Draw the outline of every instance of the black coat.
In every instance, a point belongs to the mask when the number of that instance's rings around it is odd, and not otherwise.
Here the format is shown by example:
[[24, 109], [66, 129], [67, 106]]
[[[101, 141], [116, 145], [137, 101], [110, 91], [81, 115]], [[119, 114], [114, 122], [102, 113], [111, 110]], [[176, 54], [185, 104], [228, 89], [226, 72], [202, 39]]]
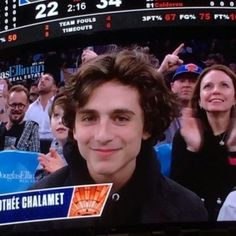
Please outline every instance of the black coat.
[[[44, 227], [57, 229], [61, 227], [66, 228], [70, 228], [82, 226], [107, 227], [113, 227], [131, 225], [138, 225], [166, 222], [184, 222], [207, 221], [207, 213], [200, 199], [197, 195], [169, 179], [161, 175], [159, 165], [155, 156], [154, 149], [145, 144], [137, 158], [137, 164], [135, 172], [130, 180], [118, 193], [120, 197], [118, 201], [112, 199], [112, 194], [108, 199], [101, 217], [95, 218], [78, 219], [45, 223]], [[54, 187], [87, 184], [93, 184], [94, 182], [90, 177], [84, 160], [80, 155], [76, 146], [69, 144], [65, 146], [64, 152], [68, 165], [40, 181], [31, 189], [36, 189]]]
[[219, 209], [225, 198], [235, 185], [236, 181], [236, 166], [229, 165], [228, 158], [228, 152], [226, 146], [221, 146], [219, 143], [222, 137], [213, 135], [212, 130], [206, 129], [204, 135], [204, 142], [200, 151], [195, 153], [187, 150], [185, 141], [178, 130], [175, 136], [172, 147], [172, 164], [170, 177], [177, 182], [189, 189], [193, 191], [199, 196], [204, 199], [211, 220], [216, 220]]

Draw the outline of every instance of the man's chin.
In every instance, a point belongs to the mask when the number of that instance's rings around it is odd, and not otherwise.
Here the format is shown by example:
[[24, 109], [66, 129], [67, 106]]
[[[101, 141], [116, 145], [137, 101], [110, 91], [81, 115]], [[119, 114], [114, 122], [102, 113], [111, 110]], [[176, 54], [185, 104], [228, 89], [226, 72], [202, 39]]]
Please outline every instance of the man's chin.
[[20, 124], [23, 120], [24, 119], [12, 119], [11, 122], [15, 125], [16, 125]]

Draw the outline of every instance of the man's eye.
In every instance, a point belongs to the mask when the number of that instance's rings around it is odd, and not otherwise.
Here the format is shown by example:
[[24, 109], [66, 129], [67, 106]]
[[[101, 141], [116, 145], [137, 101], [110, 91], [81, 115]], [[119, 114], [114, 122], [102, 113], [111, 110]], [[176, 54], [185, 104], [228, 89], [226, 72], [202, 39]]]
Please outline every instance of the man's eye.
[[86, 116], [82, 116], [81, 119], [83, 121], [89, 122], [97, 120], [96, 119], [96, 117], [91, 115], [84, 115]]
[[127, 123], [130, 119], [126, 116], [118, 116], [113, 119], [118, 123], [122, 124]]
[[126, 117], [123, 116], [116, 118], [121, 121], [126, 121], [130, 120]]

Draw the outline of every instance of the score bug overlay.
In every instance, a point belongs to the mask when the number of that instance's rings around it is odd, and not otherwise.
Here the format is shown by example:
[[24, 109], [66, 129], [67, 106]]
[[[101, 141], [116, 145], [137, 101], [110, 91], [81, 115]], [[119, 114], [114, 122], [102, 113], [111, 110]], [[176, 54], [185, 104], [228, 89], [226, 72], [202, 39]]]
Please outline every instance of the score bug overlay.
[[[21, 0], [16, 1], [5, 0], [0, 2], [0, 9], [3, 9], [0, 13], [0, 49], [4, 48], [42, 41], [46, 39], [49, 40], [53, 39], [78, 35], [85, 38], [93, 34], [101, 33], [114, 32], [118, 30], [143, 29], [178, 26], [184, 27], [207, 26], [224, 26], [234, 27], [236, 16], [236, 0], [199, 0], [197, 1], [183, 0], [168, 1], [164, 0], [141, 0], [133, 1], [111, 0], [98, 0], [94, 1], [84, 0]], [[112, 19], [108, 21], [108, 16]], [[49, 30], [44, 27], [47, 26]]]
[[112, 186], [109, 182], [105, 184], [100, 184], [84, 185], [65, 187], [35, 190], [0, 195], [0, 225], [16, 224], [18, 223], [35, 222], [49, 220], [57, 220], [90, 217], [97, 217], [101, 216]]

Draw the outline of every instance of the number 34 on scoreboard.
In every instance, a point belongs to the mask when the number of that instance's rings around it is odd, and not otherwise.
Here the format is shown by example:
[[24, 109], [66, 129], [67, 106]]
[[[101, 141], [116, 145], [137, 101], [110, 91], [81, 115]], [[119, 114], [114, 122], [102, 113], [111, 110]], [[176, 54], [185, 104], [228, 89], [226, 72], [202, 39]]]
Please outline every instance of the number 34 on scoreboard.
[[95, 6], [99, 9], [103, 9], [109, 6], [111, 6], [120, 7], [122, 3], [122, 0], [100, 0], [100, 3]]

